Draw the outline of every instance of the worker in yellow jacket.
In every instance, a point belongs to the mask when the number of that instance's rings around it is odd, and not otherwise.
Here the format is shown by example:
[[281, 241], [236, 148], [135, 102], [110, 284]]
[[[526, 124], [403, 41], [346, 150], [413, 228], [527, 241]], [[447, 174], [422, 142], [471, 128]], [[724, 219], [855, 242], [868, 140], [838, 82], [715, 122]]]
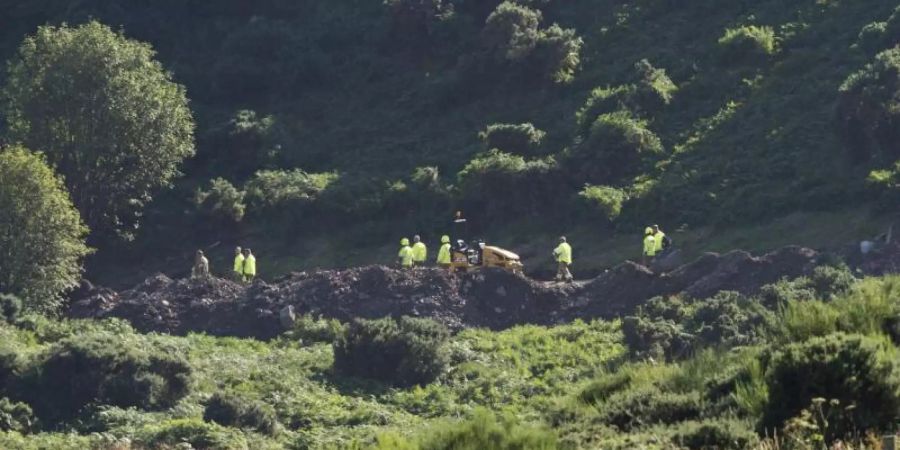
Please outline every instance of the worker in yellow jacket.
[[646, 267], [650, 263], [655, 256], [657, 252], [656, 246], [657, 248], [653, 227], [646, 227], [643, 242], [643, 263]]
[[572, 281], [573, 277], [569, 269], [569, 268], [572, 263], [572, 248], [567, 242], [566, 236], [559, 237], [559, 245], [554, 249], [553, 254], [556, 259], [558, 267], [558, 271], [556, 277], [556, 281]]
[[451, 256], [451, 241], [449, 235], [445, 235], [441, 237], [441, 246], [438, 252], [436, 262], [439, 267], [446, 269], [450, 269], [452, 261]]
[[654, 241], [656, 250], [655, 254], [658, 255], [662, 254], [664, 249], [666, 249], [666, 242], [668, 239], [665, 233], [660, 229], [658, 225], [655, 224], [652, 226], [654, 235]]
[[247, 248], [244, 251], [243, 278], [244, 283], [252, 283], [256, 276], [257, 275], [256, 260], [255, 256], [252, 253], [251, 249]]
[[422, 267], [426, 264], [427, 256], [427, 249], [426, 245], [422, 242], [419, 235], [415, 235], [413, 239], [412, 252], [413, 250], [413, 260], [414, 266], [418, 267]]
[[243, 272], [245, 258], [242, 251], [241, 247], [237, 246], [235, 250], [235, 256], [233, 264], [233, 273], [232, 275], [235, 282], [242, 282], [244, 277]]
[[409, 239], [405, 238], [401, 238], [401, 248], [398, 254], [398, 262], [401, 268], [407, 269], [413, 267], [414, 261], [413, 255], [413, 251], [410, 245]]

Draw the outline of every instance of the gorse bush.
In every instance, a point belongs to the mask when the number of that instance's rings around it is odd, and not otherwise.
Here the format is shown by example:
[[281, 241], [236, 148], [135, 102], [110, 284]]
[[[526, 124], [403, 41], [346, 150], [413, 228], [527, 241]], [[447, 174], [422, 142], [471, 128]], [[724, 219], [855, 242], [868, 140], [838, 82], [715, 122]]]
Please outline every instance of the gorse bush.
[[227, 180], [221, 178], [217, 178], [210, 181], [210, 186], [208, 190], [196, 190], [194, 197], [194, 203], [197, 208], [203, 215], [205, 219], [217, 222], [224, 221], [235, 223], [241, 221], [244, 217], [247, 207], [245, 203], [245, 192], [238, 189]]
[[574, 80], [574, 76], [580, 64], [580, 54], [583, 42], [574, 29], [565, 29], [556, 24], [554, 24], [542, 31], [534, 51], [533, 66], [537, 67], [540, 75], [557, 83], [568, 83]]
[[450, 332], [442, 325], [429, 319], [403, 317], [398, 320], [387, 318], [376, 320], [357, 319], [350, 323], [347, 329], [334, 343], [334, 367], [339, 373], [375, 379], [400, 386], [408, 386], [424, 384], [433, 380], [445, 370], [449, 356], [446, 345]]
[[30, 404], [39, 418], [50, 425], [75, 418], [89, 404], [104, 404], [123, 407], [136, 407], [150, 410], [170, 407], [189, 393], [192, 369], [188, 364], [164, 349], [151, 349], [136, 347], [119, 336], [106, 333], [98, 333], [73, 336], [53, 345], [26, 369], [19, 378], [12, 381], [14, 386], [7, 393]]
[[704, 401], [697, 392], [685, 393], [676, 393], [664, 392], [653, 386], [649, 386], [621, 392], [613, 395], [601, 406], [603, 412], [602, 419], [605, 423], [616, 426], [620, 430], [626, 432], [649, 424], [670, 424], [699, 418], [704, 408]]
[[776, 53], [777, 48], [777, 44], [774, 30], [768, 26], [761, 26], [751, 25], [734, 28], [730, 28], [726, 30], [723, 36], [719, 38], [718, 43], [722, 47], [723, 57], [730, 61], [739, 61], [747, 59], [751, 57], [765, 57]]
[[290, 336], [301, 340], [305, 343], [322, 342], [332, 343], [344, 333], [345, 329], [344, 325], [335, 319], [315, 318], [309, 315], [300, 315], [296, 321]]
[[522, 124], [494, 124], [490, 125], [483, 131], [479, 133], [479, 137], [485, 145], [486, 150], [497, 149], [504, 152], [519, 155], [526, 156], [535, 154], [539, 149], [547, 133], [536, 128], [530, 123], [524, 123]]
[[759, 441], [759, 437], [746, 423], [738, 421], [718, 419], [719, 420], [695, 421], [687, 422], [678, 427], [672, 440], [676, 443], [687, 448], [694, 449], [739, 450], [751, 448]]
[[375, 448], [381, 450], [450, 450], [473, 449], [512, 450], [554, 450], [560, 448], [557, 436], [551, 431], [540, 427], [521, 424], [512, 416], [497, 416], [483, 409], [478, 409], [472, 418], [459, 422], [446, 422], [437, 424], [429, 428], [412, 441], [393, 435], [381, 435]]
[[26, 404], [18, 402], [13, 402], [6, 398], [0, 398], [0, 431], [11, 431], [26, 434], [36, 429], [37, 423], [33, 415], [31, 408]]
[[22, 301], [17, 297], [13, 295], [0, 293], [0, 319], [8, 323], [14, 323], [17, 319], [22, 308]]
[[598, 210], [603, 217], [610, 221], [614, 221], [620, 215], [623, 205], [628, 198], [628, 194], [623, 190], [607, 186], [597, 186], [587, 185], [579, 192], [579, 196], [594, 209]]
[[245, 399], [233, 394], [216, 393], [207, 401], [203, 416], [205, 421], [215, 422], [221, 425], [237, 428], [246, 428], [270, 435], [276, 434], [278, 428], [278, 424], [274, 408], [264, 403]]
[[246, 438], [240, 431], [227, 428], [217, 424], [205, 422], [199, 419], [175, 419], [155, 423], [139, 430], [135, 440], [139, 443], [149, 448], [173, 448], [184, 443], [190, 444], [191, 448], [217, 450], [244, 450], [250, 448]]
[[565, 158], [566, 165], [575, 179], [582, 182], [601, 184], [612, 184], [634, 176], [654, 158], [660, 156], [664, 150], [660, 138], [647, 127], [647, 122], [636, 118], [629, 112], [620, 111], [599, 116], [591, 126], [589, 136], [579, 145], [575, 146]]
[[588, 136], [590, 131], [591, 127], [599, 116], [610, 113], [622, 110], [627, 110], [633, 108], [632, 102], [634, 94], [637, 88], [633, 85], [626, 85], [612, 88], [608, 87], [604, 88], [597, 88], [592, 91], [585, 104], [576, 114], [577, 121], [579, 132], [582, 136]]
[[834, 424], [837, 436], [849, 435], [853, 430], [887, 429], [893, 426], [900, 417], [900, 374], [896, 365], [896, 349], [886, 345], [883, 340], [858, 335], [833, 334], [789, 345], [774, 356], [767, 377], [769, 399], [763, 420], [766, 426], [778, 426], [788, 419], [797, 415], [816, 398], [837, 399], [841, 405], [853, 405], [852, 411], [848, 411], [846, 423]]
[[[559, 175], [556, 161], [551, 157], [528, 160], [521, 156], [502, 152], [495, 149], [486, 153], [478, 155], [469, 162], [458, 174], [458, 188], [467, 210], [480, 213], [490, 217], [513, 213], [535, 214], [546, 213], [546, 205], [536, 200], [550, 198], [560, 189], [560, 184], [557, 180]], [[490, 196], [483, 195], [490, 191]]]
[[279, 208], [287, 208], [311, 202], [317, 198], [326, 188], [338, 179], [338, 175], [334, 173], [316, 173], [312, 174], [296, 169], [292, 171], [271, 171], [265, 170], [257, 172], [244, 186], [248, 204], [254, 209]]
[[644, 111], [652, 112], [663, 106], [668, 105], [672, 100], [678, 89], [677, 85], [668, 77], [665, 70], [654, 67], [648, 60], [644, 59], [635, 64], [635, 68], [639, 79], [635, 93], [637, 98], [636, 102], [641, 106]]
[[840, 134], [853, 157], [858, 160], [866, 161], [871, 160], [883, 164], [893, 162], [900, 154], [900, 125], [900, 100], [897, 95], [900, 90], [900, 46], [877, 54], [873, 62], [867, 65], [861, 70], [849, 76], [840, 87], [837, 111], [837, 119]]

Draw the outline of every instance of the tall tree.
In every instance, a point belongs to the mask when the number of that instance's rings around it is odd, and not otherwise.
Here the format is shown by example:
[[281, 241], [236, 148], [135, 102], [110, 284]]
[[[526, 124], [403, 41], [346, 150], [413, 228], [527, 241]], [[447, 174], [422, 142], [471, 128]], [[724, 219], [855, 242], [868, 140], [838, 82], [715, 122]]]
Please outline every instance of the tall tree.
[[102, 234], [113, 232], [128, 237], [138, 225], [141, 211], [155, 189], [169, 185], [178, 172], [179, 164], [194, 152], [193, 136], [194, 124], [184, 87], [173, 82], [170, 76], [154, 58], [154, 52], [149, 45], [131, 40], [96, 21], [76, 27], [40, 27], [34, 35], [27, 37], [9, 66], [8, 80], [3, 92], [10, 140], [45, 153], [49, 161], [64, 177], [75, 204], [92, 230]]
[[90, 252], [84, 240], [88, 230], [83, 224], [65, 189], [62, 179], [54, 174], [41, 155], [32, 153], [20, 147], [14, 147], [0, 152], [0, 247], [0, 292], [11, 293], [24, 298], [27, 309], [48, 312], [54, 310], [59, 304], [63, 292], [77, 284], [82, 270], [81, 259]]

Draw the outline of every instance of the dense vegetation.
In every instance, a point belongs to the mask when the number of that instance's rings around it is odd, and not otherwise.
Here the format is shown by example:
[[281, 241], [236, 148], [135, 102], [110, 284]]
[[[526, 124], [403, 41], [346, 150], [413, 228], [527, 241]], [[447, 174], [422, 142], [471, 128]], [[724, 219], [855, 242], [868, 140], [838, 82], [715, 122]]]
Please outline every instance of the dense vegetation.
[[[121, 321], [59, 321], [28, 314], [0, 323], [0, 447], [6, 448], [171, 448], [186, 441], [196, 448], [221, 449], [313, 448], [434, 449], [486, 448], [509, 449], [641, 448], [810, 449], [842, 441], [854, 448], [870, 448], [880, 431], [893, 429], [900, 417], [900, 277], [855, 280], [844, 268], [827, 268], [814, 277], [782, 281], [764, 290], [781, 294], [774, 305], [770, 293], [751, 299], [726, 291], [706, 300], [681, 298], [655, 299], [636, 316], [613, 322], [574, 323], [552, 327], [520, 326], [505, 331], [467, 330], [450, 337], [438, 324], [422, 319], [361, 321], [345, 324], [302, 316], [293, 330], [270, 342], [192, 335], [185, 337], [138, 334]], [[823, 289], [811, 299], [807, 290], [812, 283]]]

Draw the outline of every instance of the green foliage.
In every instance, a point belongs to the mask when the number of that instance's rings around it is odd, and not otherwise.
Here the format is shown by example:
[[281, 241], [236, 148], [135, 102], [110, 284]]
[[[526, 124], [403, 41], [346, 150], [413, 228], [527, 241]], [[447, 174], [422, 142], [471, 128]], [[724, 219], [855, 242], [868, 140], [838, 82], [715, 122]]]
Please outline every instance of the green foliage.
[[833, 424], [837, 436], [849, 435], [853, 430], [886, 429], [894, 425], [900, 414], [900, 373], [896, 366], [896, 348], [886, 348], [882, 340], [857, 335], [833, 334], [789, 345], [774, 356], [767, 378], [769, 398], [763, 421], [768, 426], [780, 425], [786, 420], [797, 415], [816, 398], [837, 399], [841, 405], [853, 405], [852, 409], [848, 410], [842, 422]]
[[768, 386], [766, 382], [764, 367], [759, 358], [750, 358], [743, 369], [741, 375], [736, 381], [734, 392], [731, 394], [736, 404], [740, 410], [751, 417], [762, 417], [769, 399]]
[[202, 137], [202, 148], [195, 159], [198, 165], [203, 164], [212, 166], [217, 174], [237, 180], [244, 180], [261, 167], [269, 167], [281, 161], [284, 148], [293, 144], [282, 124], [272, 115], [263, 116], [255, 111], [243, 109], [238, 111], [226, 121], [212, 126]]
[[521, 213], [536, 214], [546, 212], [546, 208], [538, 208], [538, 202], [532, 201], [537, 198], [550, 198], [559, 189], [557, 163], [552, 157], [528, 160], [521, 156], [507, 153], [494, 149], [473, 158], [458, 174], [458, 187], [466, 206], [466, 210], [485, 214], [489, 217], [512, 213]]
[[883, 163], [893, 162], [900, 154], [900, 138], [898, 122], [900, 118], [900, 101], [897, 96], [900, 91], [900, 46], [877, 54], [873, 62], [868, 64], [861, 70], [850, 75], [840, 87], [837, 111], [837, 120], [840, 134], [852, 156], [858, 160], [872, 160]]
[[15, 323], [22, 308], [22, 301], [14, 295], [0, 293], [0, 318], [8, 323]]
[[581, 62], [580, 53], [584, 42], [574, 29], [565, 29], [556, 24], [552, 24], [551, 26], [541, 31], [534, 52], [534, 66], [538, 67], [538, 73], [555, 82], [560, 84], [572, 82]]
[[75, 418], [89, 404], [105, 404], [124, 407], [136, 406], [145, 409], [169, 408], [190, 392], [191, 367], [182, 359], [163, 349], [143, 348], [132, 346], [120, 336], [107, 333], [96, 333], [67, 338], [49, 348], [13, 383], [17, 388], [8, 390], [8, 394], [24, 400], [34, 408], [36, 415], [48, 424], [54, 424]]
[[208, 400], [204, 411], [203, 420], [231, 427], [252, 429], [270, 435], [275, 434], [279, 427], [274, 409], [266, 403], [251, 401], [233, 394], [223, 393], [216, 393]]
[[309, 203], [316, 199], [326, 188], [338, 179], [338, 173], [308, 173], [298, 169], [291, 171], [259, 171], [245, 185], [247, 201], [251, 208], [256, 209], [280, 208], [287, 209]]
[[577, 123], [579, 131], [582, 136], [588, 136], [592, 126], [599, 116], [622, 110], [626, 110], [632, 108], [632, 101], [637, 88], [633, 85], [625, 85], [614, 87], [596, 88], [592, 91], [585, 104], [576, 114]]
[[239, 432], [214, 424], [207, 423], [198, 419], [175, 419], [147, 426], [140, 431], [136, 440], [150, 448], [161, 448], [172, 447], [185, 442], [189, 444], [194, 448], [199, 448], [213, 450], [245, 450], [249, 448], [246, 438]]
[[533, 124], [529, 123], [521, 124], [494, 124], [490, 125], [483, 131], [479, 133], [479, 137], [485, 145], [486, 150], [496, 149], [508, 153], [525, 156], [537, 153], [546, 135], [544, 131], [535, 128]]
[[238, 189], [227, 180], [221, 178], [217, 178], [210, 181], [210, 186], [209, 190], [202, 190], [198, 189], [195, 193], [194, 200], [195, 205], [203, 214], [205, 219], [211, 220], [217, 223], [224, 221], [235, 223], [241, 221], [245, 215], [246, 205], [244, 201], [245, 197], [245, 192]]
[[401, 386], [409, 386], [425, 384], [433, 380], [445, 370], [448, 360], [446, 342], [449, 336], [448, 330], [440, 324], [429, 319], [403, 317], [398, 320], [387, 318], [376, 320], [355, 319], [333, 345], [335, 354], [335, 369], [342, 374], [371, 378]]
[[616, 426], [620, 430], [626, 432], [651, 424], [671, 424], [699, 418], [704, 406], [703, 400], [697, 392], [685, 393], [677, 393], [663, 392], [655, 387], [644, 387], [613, 394], [602, 406], [602, 419], [605, 423]]
[[644, 59], [635, 64], [635, 68], [637, 72], [639, 79], [635, 93], [637, 97], [637, 103], [641, 106], [644, 111], [653, 112], [670, 103], [678, 89], [677, 85], [668, 77], [665, 70], [654, 67], [648, 60]]
[[751, 58], [766, 57], [775, 54], [777, 50], [777, 41], [773, 28], [768, 26], [761, 26], [751, 25], [725, 29], [725, 35], [719, 38], [718, 43], [723, 50], [723, 54], [726, 59], [730, 61], [739, 61]]
[[860, 31], [857, 40], [857, 45], [867, 51], [874, 52], [883, 48], [883, 44], [885, 43], [885, 36], [887, 29], [887, 22], [873, 22], [864, 26]]
[[183, 87], [173, 82], [171, 77], [153, 57], [154, 53], [149, 45], [130, 40], [96, 21], [77, 27], [41, 26], [34, 35], [27, 37], [9, 66], [4, 95], [6, 100], [5, 113], [10, 138], [32, 148], [43, 151], [62, 176], [83, 219], [94, 232], [116, 231], [128, 235], [132, 232], [142, 209], [155, 189], [168, 185], [178, 173], [178, 167], [183, 159], [193, 154], [193, 119]]
[[751, 448], [759, 442], [759, 437], [746, 423], [733, 420], [719, 419], [694, 422], [687, 422], [679, 427], [675, 432], [672, 440], [676, 443], [690, 449], [738, 450]]
[[315, 318], [309, 315], [300, 315], [297, 319], [293, 329], [290, 333], [290, 337], [299, 339], [304, 343], [332, 343], [342, 335], [345, 331], [345, 326], [335, 319]]
[[636, 118], [631, 113], [624, 111], [600, 115], [591, 125], [589, 134], [585, 141], [572, 149], [570, 154], [566, 155], [565, 163], [573, 177], [579, 181], [590, 183], [613, 183], [635, 176], [655, 158], [661, 155], [664, 150], [661, 140], [656, 134], [647, 128], [647, 122]]
[[[41, 155], [31, 153], [19, 146], [0, 150], [0, 212], [0, 229], [6, 230], [0, 235], [0, 244], [5, 256], [0, 259], [0, 291], [23, 298], [26, 308], [32, 311], [55, 312], [62, 303], [62, 294], [77, 285], [82, 271], [81, 261], [90, 251], [84, 240], [88, 231], [83, 224], [63, 185], [63, 180], [54, 174]], [[8, 317], [14, 302], [4, 296], [4, 315]]]
[[26, 404], [18, 402], [13, 402], [6, 398], [0, 398], [0, 431], [8, 432], [11, 431], [27, 434], [35, 430], [37, 425], [30, 407]]
[[581, 192], [579, 192], [579, 196], [593, 208], [599, 210], [603, 217], [610, 221], [614, 221], [620, 215], [623, 205], [628, 198], [628, 194], [623, 190], [607, 186], [599, 186], [585, 185]]

